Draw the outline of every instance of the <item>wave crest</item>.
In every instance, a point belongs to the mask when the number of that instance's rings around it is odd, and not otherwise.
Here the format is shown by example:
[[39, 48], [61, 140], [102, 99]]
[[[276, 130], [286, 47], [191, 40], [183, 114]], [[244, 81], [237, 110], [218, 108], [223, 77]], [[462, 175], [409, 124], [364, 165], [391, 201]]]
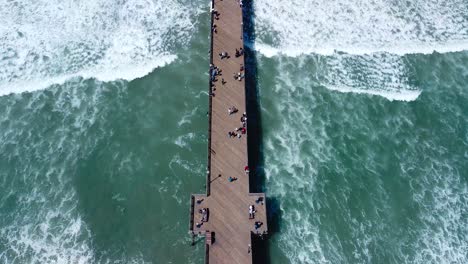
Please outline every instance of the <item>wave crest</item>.
[[365, 0], [351, 1], [341, 0], [335, 1], [299, 0], [287, 5], [282, 2], [260, 0], [255, 1], [258, 50], [268, 56], [281, 53], [290, 56], [296, 56], [313, 53], [327, 55], [331, 55], [335, 50], [358, 55], [380, 52], [386, 52], [400, 55], [412, 53], [453, 52], [468, 49], [468, 7], [465, 2], [460, 0], [399, 2], [384, 0]]
[[0, 58], [0, 95], [41, 89], [77, 76], [108, 81], [119, 79], [131, 80], [145, 75], [155, 68], [169, 63], [175, 59], [174, 51], [190, 39], [193, 24], [191, 13], [196, 12], [175, 0], [163, 1], [154, 1], [136, 0], [123, 2], [107, 0], [92, 1], [88, 0], [78, 2], [72, 1], [56, 1], [40, 0], [32, 4], [28, 1], [21, 0], [17, 1], [0, 1], [0, 50], [5, 51]]

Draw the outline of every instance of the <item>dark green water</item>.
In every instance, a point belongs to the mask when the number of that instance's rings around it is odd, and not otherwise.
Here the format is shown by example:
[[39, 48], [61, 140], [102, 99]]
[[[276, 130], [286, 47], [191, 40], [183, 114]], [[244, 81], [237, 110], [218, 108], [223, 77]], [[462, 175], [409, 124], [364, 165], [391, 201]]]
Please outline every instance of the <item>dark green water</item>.
[[[410, 102], [389, 101], [383, 97], [333, 92], [318, 84], [316, 80], [303, 79], [303, 73], [319, 64], [320, 56], [307, 57], [301, 66], [295, 66], [296, 60], [286, 58], [260, 59], [259, 74], [263, 118], [266, 188], [269, 196], [279, 202], [279, 232], [274, 234], [270, 244], [273, 263], [314, 263], [318, 262], [345, 263], [464, 263], [467, 259], [468, 173], [467, 157], [468, 116], [467, 70], [468, 52], [448, 54], [416, 55], [407, 56], [408, 63], [414, 67], [414, 76], [423, 90], [417, 100]], [[272, 80], [269, 76], [276, 71], [278, 76]], [[278, 69], [278, 65], [288, 69], [287, 73]]]
[[190, 192], [202, 192], [206, 162], [207, 126], [207, 85], [208, 75], [204, 66], [208, 65], [207, 49], [208, 21], [206, 13], [198, 34], [204, 36], [191, 41], [186, 49], [181, 49], [178, 59], [166, 67], [157, 69], [147, 76], [130, 82], [118, 81], [106, 83], [91, 79], [76, 78], [61, 85], [56, 85], [42, 91], [0, 97], [1, 122], [0, 151], [0, 263], [202, 263], [202, 242], [191, 248], [188, 233], [188, 206]]
[[[203, 2], [139, 2], [117, 3], [105, 1], [83, 2], [81, 6], [40, 1], [35, 6], [18, 1], [16, 5], [0, 0], [2, 18], [0, 30], [2, 54], [0, 66], [0, 193], [0, 263], [203, 263], [203, 240], [191, 247], [188, 232], [189, 194], [203, 192], [206, 166], [209, 7]], [[393, 38], [382, 33], [394, 21], [384, 7], [395, 6], [379, 0], [344, 12], [341, 8], [347, 4], [299, 1], [293, 6], [260, 0], [255, 2], [256, 63], [261, 123], [261, 162], [255, 171], [264, 177], [264, 188], [271, 202], [270, 211], [272, 234], [268, 243], [270, 263], [468, 263], [468, 62], [466, 2], [449, 1], [444, 5], [416, 1], [406, 4], [427, 18], [419, 22], [432, 30], [420, 31], [418, 27], [395, 33]], [[303, 32], [319, 21], [320, 8], [340, 13], [321, 26], [325, 35]], [[298, 16], [288, 24], [275, 22], [289, 11], [299, 13], [295, 8], [309, 10], [310, 16]], [[420, 21], [400, 3], [393, 11], [412, 22]], [[379, 19], [369, 28], [365, 15], [362, 23], [354, 21], [360, 10]], [[326, 52], [315, 46], [341, 50], [331, 39], [340, 38], [350, 51]], [[358, 49], [373, 49], [383, 42], [392, 44], [392, 49], [352, 53]], [[118, 63], [126, 65], [121, 69], [110, 68], [114, 78], [98, 70]], [[422, 51], [412, 55], [402, 51], [409, 42]], [[47, 28], [40, 36], [29, 29], [36, 23]], [[55, 40], [55, 28], [65, 31], [67, 38]], [[444, 17], [446, 28], [433, 24], [435, 17]], [[145, 74], [161, 61], [170, 63]], [[132, 32], [132, 39], [121, 38], [121, 32]], [[432, 47], [446, 53], [426, 53]], [[50, 19], [49, 12], [56, 12], [58, 19]], [[148, 16], [148, 11], [153, 19], [131, 20]], [[33, 49], [25, 45], [36, 39]], [[88, 39], [89, 32], [99, 32]]]

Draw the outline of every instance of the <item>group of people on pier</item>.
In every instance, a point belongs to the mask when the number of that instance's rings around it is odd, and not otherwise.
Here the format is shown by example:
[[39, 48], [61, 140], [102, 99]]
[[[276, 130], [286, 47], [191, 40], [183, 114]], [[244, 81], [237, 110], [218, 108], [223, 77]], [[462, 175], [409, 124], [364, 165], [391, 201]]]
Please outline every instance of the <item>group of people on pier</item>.
[[[208, 221], [209, 213], [209, 212], [208, 208], [203, 208], [199, 210], [199, 213], [202, 215], [201, 222], [197, 222], [196, 225], [197, 228], [200, 228], [203, 224], [203, 223]], [[198, 201], [197, 202], [198, 204]]]
[[[229, 138], [237, 138], [241, 139], [243, 135], [247, 135], [247, 113], [242, 111], [245, 105], [237, 105], [242, 112], [239, 113], [239, 110], [233, 102], [239, 99], [235, 96], [242, 94], [238, 91], [233, 92], [232, 90], [225, 94], [224, 89], [238, 89], [243, 85], [239, 85], [236, 81], [241, 82], [245, 80], [245, 73], [244, 60], [238, 58], [243, 56], [245, 51], [243, 47], [239, 47], [234, 50], [234, 46], [227, 45], [226, 47], [219, 49], [217, 41], [214, 45], [212, 42], [211, 51], [211, 59], [209, 72], [210, 80], [210, 88], [209, 92], [210, 100], [210, 107], [213, 107], [213, 102], [218, 107], [220, 103], [225, 101], [230, 105], [221, 106], [227, 108], [228, 116], [223, 122], [233, 123], [231, 129], [235, 126], [233, 130], [226, 131]], [[246, 203], [242, 202], [242, 217], [245, 217], [245, 223], [249, 225], [251, 230], [259, 234], [262, 229], [264, 216], [263, 209], [263, 197], [259, 198], [253, 198], [256, 196], [250, 196], [250, 198], [244, 198]], [[193, 212], [197, 210], [192, 210], [192, 228], [194, 221], [199, 233], [205, 229], [210, 230], [214, 236], [213, 228], [216, 229], [218, 220], [217, 216], [218, 210], [216, 210], [210, 218], [216, 217], [216, 221], [213, 222], [213, 226], [210, 222], [203, 226], [206, 221], [207, 223], [209, 216], [209, 212], [207, 207], [211, 207], [212, 203], [210, 201], [205, 205], [202, 198], [196, 200], [198, 213], [200, 214], [196, 217], [197, 220], [193, 221]], [[228, 34], [233, 29], [229, 29], [224, 32], [224, 24], [222, 23], [227, 21], [221, 21], [218, 26], [216, 25], [220, 19], [221, 15], [213, 6], [211, 11], [212, 15], [212, 35], [213, 41], [224, 38], [226, 33]], [[226, 190], [234, 190], [238, 191], [244, 187], [245, 180], [250, 181], [248, 179], [250, 172], [248, 164], [244, 168], [246, 180], [243, 175], [237, 183], [236, 175], [229, 176], [227, 179], [228, 183], [222, 182], [222, 188], [228, 187]], [[242, 8], [243, 4], [242, 0], [230, 0], [233, 1], [238, 1], [240, 7]], [[207, 184], [211, 184], [214, 180], [210, 180], [212, 176], [209, 175]], [[248, 243], [248, 253], [251, 254], [251, 245]], [[225, 72], [228, 71], [228, 75], [223, 76], [223, 72], [221, 68], [223, 68]], [[260, 213], [256, 216], [257, 211], [256, 207], [260, 207]], [[217, 154], [211, 148], [209, 153]], [[215, 98], [215, 92], [217, 88], [218, 97]], [[211, 116], [213, 109], [210, 109], [210, 121], [212, 117]], [[231, 72], [234, 80], [230, 79], [229, 78]], [[226, 208], [222, 208], [221, 213], [226, 211]], [[248, 205], [248, 222], [246, 213]], [[240, 126], [235, 124], [235, 122], [239, 122], [240, 119]], [[210, 167], [208, 173], [210, 175], [212, 172]], [[223, 168], [219, 168], [221, 173], [223, 173]], [[219, 85], [218, 78], [221, 80], [221, 85]], [[227, 144], [238, 144], [231, 141], [232, 142]], [[224, 12], [221, 20], [224, 20]], [[217, 178], [221, 178], [221, 174], [219, 174]], [[227, 223], [234, 223], [231, 221], [227, 221]], [[236, 174], [236, 172], [234, 171], [230, 173]], [[234, 53], [235, 58], [231, 57]], [[242, 38], [242, 30], [241, 32], [241, 40]], [[215, 118], [219, 118], [217, 114]], [[219, 35], [214, 35], [219, 32]], [[219, 98], [220, 97], [219, 101], [215, 101]], [[224, 129], [228, 130], [230, 127]], [[211, 209], [214, 210], [215, 206]]]
[[[254, 205], [250, 205], [249, 208], [249, 219], [255, 219], [255, 215], [256, 211]], [[254, 226], [255, 230], [259, 229], [263, 224], [263, 222], [259, 221], [255, 221]]]
[[238, 50], [237, 48], [235, 51], [235, 56], [236, 58], [242, 56], [244, 53], [244, 51], [242, 47]]
[[[241, 134], [246, 134], [247, 130], [246, 131], [247, 121], [247, 116], [245, 112], [244, 112], [240, 120], [241, 122], [241, 127], [236, 128], [234, 131], [230, 131], [229, 130], [228, 135], [230, 138], [235, 137], [241, 138]], [[236, 112], [238, 111], [234, 111], [234, 109], [237, 110], [235, 107], [231, 107], [227, 109], [230, 115]]]

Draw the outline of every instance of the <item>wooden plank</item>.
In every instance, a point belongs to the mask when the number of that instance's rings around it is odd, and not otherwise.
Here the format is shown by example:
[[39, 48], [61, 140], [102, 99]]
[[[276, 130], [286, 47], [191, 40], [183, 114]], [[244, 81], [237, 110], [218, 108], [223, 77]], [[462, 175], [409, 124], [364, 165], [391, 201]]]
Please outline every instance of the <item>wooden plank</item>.
[[[240, 72], [240, 67], [244, 65], [244, 56], [235, 57], [235, 50], [243, 47], [242, 32], [242, 11], [237, 0], [214, 0], [214, 8], [219, 14], [219, 19], [212, 19], [217, 26], [217, 33], [212, 33], [212, 63], [222, 70], [222, 75], [217, 76], [217, 81], [212, 83], [215, 96], [211, 97], [210, 119], [211, 123], [209, 160], [211, 181], [206, 184], [210, 186], [210, 194], [206, 196], [195, 194], [194, 199], [201, 198], [205, 199], [200, 203], [191, 203], [191, 216], [193, 233], [204, 235], [206, 230], [213, 232], [212, 244], [208, 246], [208, 263], [232, 263], [247, 264], [252, 263], [252, 253], [247, 251], [251, 241], [251, 233], [267, 233], [266, 207], [265, 194], [249, 194], [249, 174], [245, 173], [244, 168], [248, 163], [247, 156], [247, 134], [242, 134], [240, 138], [228, 138], [228, 132], [242, 126], [240, 119], [246, 108], [246, 94], [244, 78], [240, 81], [234, 79], [233, 74]], [[207, 207], [209, 211], [209, 218], [200, 228], [196, 227], [196, 223], [201, 223], [202, 215], [198, 211]], [[249, 205], [254, 205], [256, 210], [255, 219], [249, 219]], [[239, 110], [237, 114], [229, 115], [227, 109], [232, 106]], [[222, 59], [218, 54], [224, 51], [228, 52], [230, 57]], [[254, 229], [256, 220], [264, 223], [260, 228]], [[263, 204], [256, 204], [258, 197], [263, 197]], [[229, 182], [227, 177], [237, 177], [235, 181]], [[223, 86], [222, 79], [226, 82]]]

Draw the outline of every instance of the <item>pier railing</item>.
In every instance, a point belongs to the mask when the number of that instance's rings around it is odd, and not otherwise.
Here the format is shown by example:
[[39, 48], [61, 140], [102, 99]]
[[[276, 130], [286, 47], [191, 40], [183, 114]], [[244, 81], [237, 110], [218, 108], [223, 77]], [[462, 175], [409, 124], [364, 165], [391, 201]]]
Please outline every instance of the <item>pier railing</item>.
[[209, 249], [210, 245], [206, 244], [205, 247], [205, 264], [209, 264]]
[[[228, 83], [229, 89], [222, 89], [216, 90], [215, 83], [220, 82], [222, 78], [215, 73], [213, 67], [221, 67], [224, 72], [238, 72], [240, 63], [241, 71], [247, 71], [245, 55], [240, 58], [237, 53], [230, 61], [218, 59], [218, 49], [231, 51], [240, 47], [245, 51], [243, 20], [243, 12], [239, 14], [238, 5], [242, 9], [242, 2], [222, 0], [210, 0], [211, 4], [210, 15], [210, 42], [209, 61], [210, 65], [208, 95], [208, 120], [206, 182], [206, 194], [192, 194], [190, 204], [190, 232], [192, 236], [192, 245], [196, 244], [194, 236], [205, 236], [205, 256], [204, 263], [208, 264], [211, 258], [211, 263], [221, 263], [235, 261], [242, 263], [253, 263], [252, 238], [253, 234], [262, 236], [267, 233], [266, 206], [265, 195], [261, 193], [250, 193], [250, 178], [254, 176], [247, 173], [248, 178], [239, 178], [238, 183], [228, 183], [221, 181], [211, 182], [220, 177], [222, 173], [226, 175], [238, 175], [243, 166], [249, 166], [248, 139], [249, 128], [246, 134], [242, 134], [239, 142], [246, 143], [247, 147], [232, 141], [226, 142], [225, 138], [219, 132], [236, 120], [225, 116], [212, 115], [223, 112], [226, 105], [235, 105], [247, 112], [248, 96], [249, 92], [245, 83], [245, 72], [238, 82], [234, 81]], [[241, 206], [245, 209], [251, 205], [256, 205], [255, 220], [245, 217], [238, 217], [237, 211]], [[240, 168], [229, 166], [229, 161], [234, 159], [241, 164]], [[252, 224], [256, 221], [260, 221], [260, 226]], [[255, 124], [249, 117], [248, 122]], [[235, 227], [236, 231], [232, 232], [231, 227]], [[218, 234], [219, 241], [214, 237]], [[239, 33], [239, 24], [242, 28]], [[250, 233], [250, 239], [246, 236]], [[223, 80], [222, 84], [227, 83]]]
[[190, 212], [189, 228], [189, 232], [193, 234], [194, 215], [195, 198], [194, 195], [191, 195], [190, 202]]
[[[208, 121], [209, 125], [208, 126], [208, 153], [207, 170], [206, 175], [207, 173], [206, 186], [206, 195], [208, 196], [210, 195], [211, 171], [211, 155], [212, 151], [211, 144], [212, 117], [212, 85], [211, 74], [211, 70], [210, 68], [209, 77], [209, 100]], [[214, 33], [213, 28], [214, 20], [214, 16], [212, 11], [214, 7], [214, 0], [212, 0], [211, 3], [210, 14], [211, 18], [210, 27], [211, 32], [210, 37], [210, 59], [209, 61], [210, 65], [213, 64], [213, 39], [214, 39], [213, 35]]]

